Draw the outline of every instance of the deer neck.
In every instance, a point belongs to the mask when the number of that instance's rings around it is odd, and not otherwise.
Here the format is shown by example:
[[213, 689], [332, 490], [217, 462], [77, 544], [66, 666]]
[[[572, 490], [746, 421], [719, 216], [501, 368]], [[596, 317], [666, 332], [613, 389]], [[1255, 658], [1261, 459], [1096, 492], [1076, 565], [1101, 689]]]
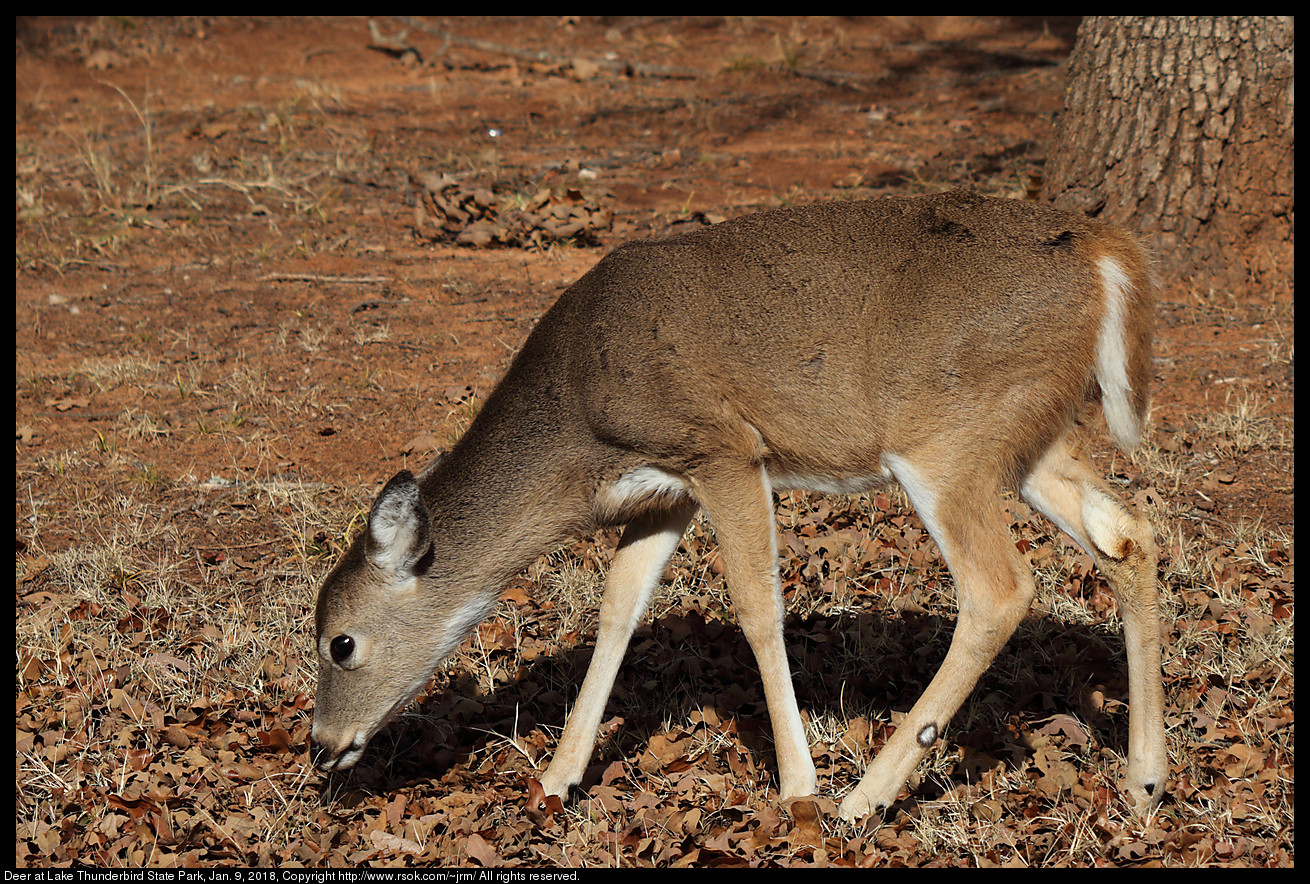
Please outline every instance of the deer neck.
[[421, 498], [431, 517], [432, 535], [454, 576], [474, 580], [493, 593], [542, 555], [553, 550], [589, 526], [594, 490], [590, 485], [583, 444], [556, 418], [520, 385], [505, 382], [494, 393], [455, 448], [420, 478]]

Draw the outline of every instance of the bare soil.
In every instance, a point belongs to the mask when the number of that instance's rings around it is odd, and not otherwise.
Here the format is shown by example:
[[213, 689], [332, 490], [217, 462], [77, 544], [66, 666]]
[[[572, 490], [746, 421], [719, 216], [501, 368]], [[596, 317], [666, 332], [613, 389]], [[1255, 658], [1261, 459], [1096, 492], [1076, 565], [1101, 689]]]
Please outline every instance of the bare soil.
[[722, 594], [711, 536], [698, 522], [670, 570], [671, 585], [633, 642], [584, 796], [542, 805], [536, 777], [549, 758], [595, 639], [594, 590], [616, 537], [604, 531], [541, 561], [349, 777], [322, 778], [305, 756], [314, 682], [312, 614], [316, 583], [346, 544], [386, 477], [419, 466], [457, 438], [543, 310], [615, 244], [780, 205], [963, 188], [1024, 199], [1038, 193], [1076, 18], [491, 18], [400, 20], [84, 17], [19, 19], [16, 38], [16, 862], [17, 866], [374, 865], [1293, 865], [1294, 312], [1292, 291], [1193, 291], [1184, 280], [1163, 280], [1152, 439], [1129, 459], [1095, 436], [1097, 458], [1158, 525], [1166, 606], [1166, 681], [1174, 783], [1164, 806], [1147, 821], [1131, 817], [1116, 789], [1126, 743], [1126, 680], [1114, 602], [1086, 559], [1017, 503], [1014, 530], [1044, 581], [1039, 604], [887, 819], [854, 827], [836, 822], [834, 796], [847, 789], [941, 662], [954, 619], [949, 580], [935, 548], [902, 500], [784, 496], [779, 503], [789, 640], [824, 792], [814, 801], [778, 803], [767, 716], [753, 663]]

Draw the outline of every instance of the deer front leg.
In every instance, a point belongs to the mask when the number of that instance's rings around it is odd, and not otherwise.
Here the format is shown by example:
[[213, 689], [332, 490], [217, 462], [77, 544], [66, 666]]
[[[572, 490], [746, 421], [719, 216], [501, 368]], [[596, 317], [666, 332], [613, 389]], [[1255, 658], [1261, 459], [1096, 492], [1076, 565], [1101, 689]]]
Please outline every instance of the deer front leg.
[[782, 631], [783, 603], [777, 563], [776, 535], [770, 478], [762, 466], [721, 464], [706, 468], [692, 478], [693, 489], [709, 517], [723, 557], [729, 595], [744, 634], [753, 651], [762, 679], [773, 732], [779, 771], [780, 795], [783, 799], [814, 794], [817, 777], [796, 699]]
[[564, 797], [570, 788], [581, 782], [591, 758], [598, 730], [616, 675], [636, 626], [647, 607], [650, 597], [697, 506], [688, 500], [668, 512], [649, 515], [635, 520], [627, 526], [608, 572], [600, 614], [600, 625], [594, 653], [574, 707], [569, 716], [555, 754], [541, 780], [545, 794]]

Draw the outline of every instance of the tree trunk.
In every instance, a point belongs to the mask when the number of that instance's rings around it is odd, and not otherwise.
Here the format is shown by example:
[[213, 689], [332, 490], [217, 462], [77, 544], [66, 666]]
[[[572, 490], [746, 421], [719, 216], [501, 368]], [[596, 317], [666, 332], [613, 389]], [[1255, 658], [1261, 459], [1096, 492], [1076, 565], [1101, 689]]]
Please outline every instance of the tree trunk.
[[1263, 295], [1294, 285], [1294, 23], [1292, 17], [1088, 17], [1080, 27], [1070, 61], [1063, 112], [1044, 184], [1044, 197], [1057, 205], [1136, 229], [1156, 253], [1164, 283], [1180, 281], [1202, 294]]

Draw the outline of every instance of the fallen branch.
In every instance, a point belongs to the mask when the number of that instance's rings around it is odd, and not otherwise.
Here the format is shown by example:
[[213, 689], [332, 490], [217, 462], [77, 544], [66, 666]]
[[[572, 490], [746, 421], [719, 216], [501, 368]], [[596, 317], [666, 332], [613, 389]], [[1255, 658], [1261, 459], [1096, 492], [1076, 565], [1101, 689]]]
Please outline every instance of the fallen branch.
[[[454, 44], [493, 54], [504, 55], [534, 63], [564, 66], [574, 65], [576, 59], [542, 50], [527, 50], [455, 34], [433, 26], [411, 16], [389, 16], [395, 21], [443, 40], [442, 45], [432, 57], [440, 56], [448, 45]], [[697, 79], [704, 76], [703, 72], [691, 69], [616, 60], [586, 60], [587, 64], [608, 72], [636, 76], [671, 79]], [[371, 28], [376, 41], [379, 37], [376, 28]]]
[[867, 91], [867, 87], [861, 80], [867, 81], [867, 77], [848, 72], [820, 69], [808, 70], [792, 68], [791, 73], [797, 77], [814, 80], [833, 87], [847, 89], [860, 92]]

